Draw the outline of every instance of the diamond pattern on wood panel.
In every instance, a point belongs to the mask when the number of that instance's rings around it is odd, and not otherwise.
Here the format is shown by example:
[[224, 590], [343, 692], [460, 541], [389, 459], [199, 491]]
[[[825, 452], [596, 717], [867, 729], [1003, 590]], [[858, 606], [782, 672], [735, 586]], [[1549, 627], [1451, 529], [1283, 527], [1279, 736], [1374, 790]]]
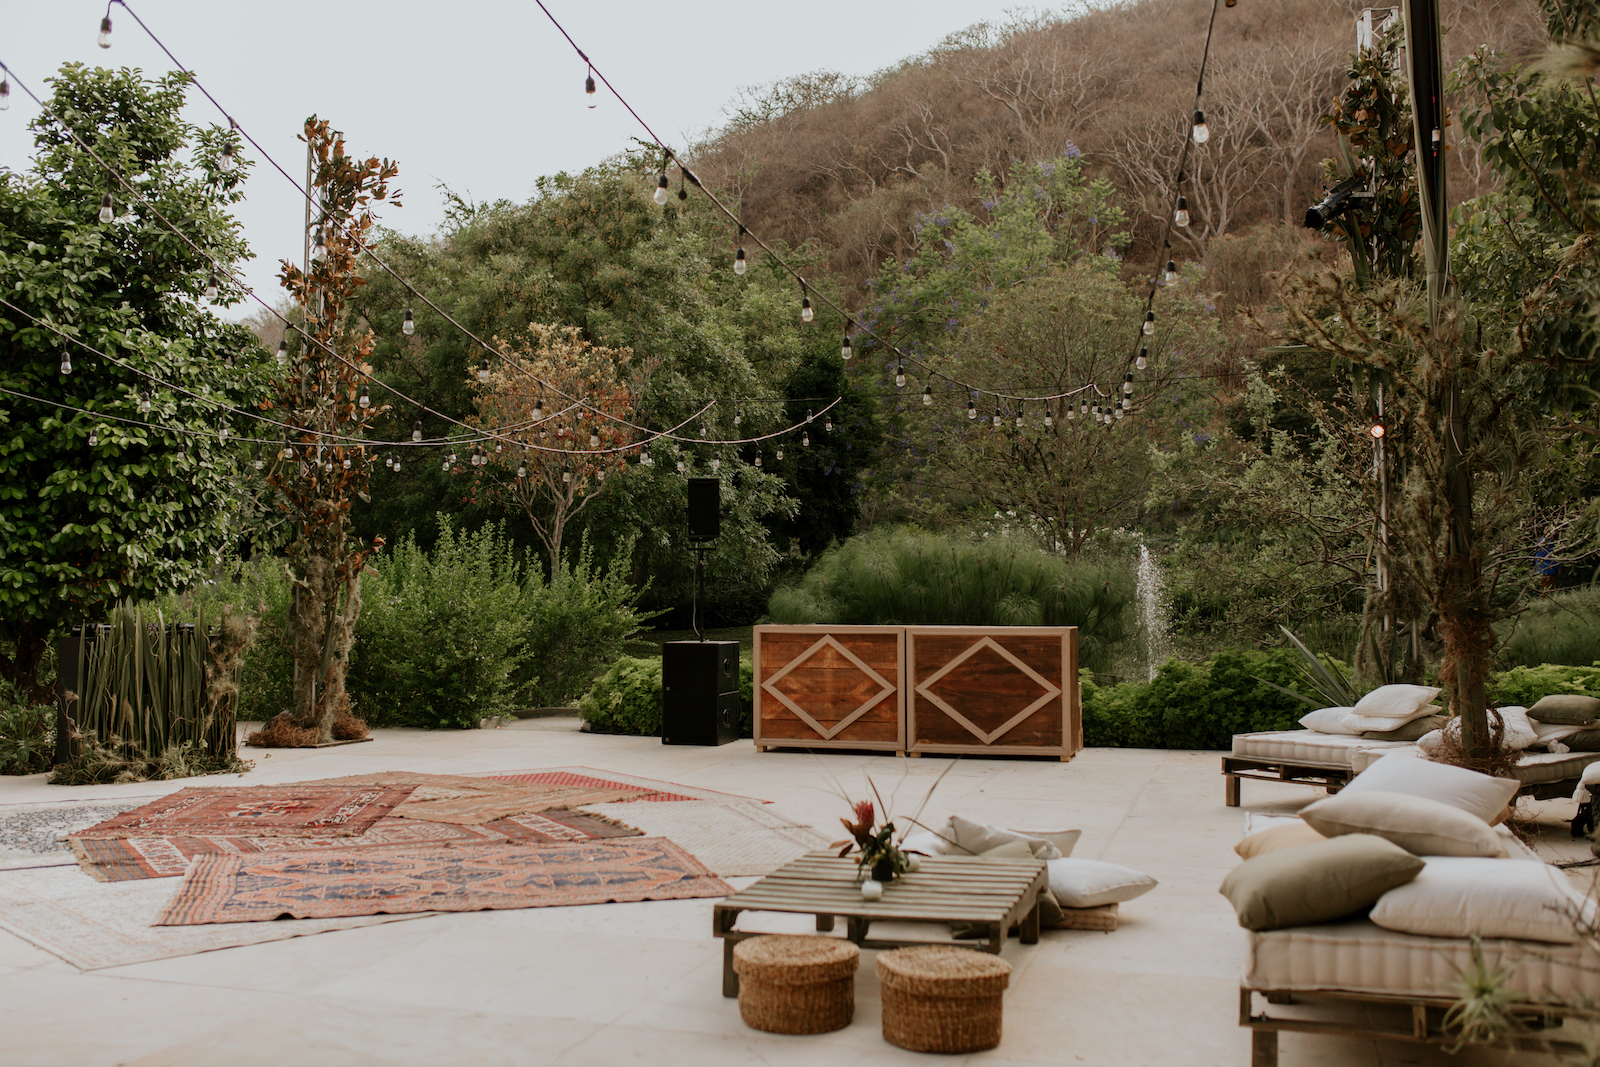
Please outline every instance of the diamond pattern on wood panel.
[[[785, 706], [826, 740], [831, 740], [863, 715], [895, 692], [895, 686], [831, 635], [823, 637], [761, 684], [762, 689]], [[778, 686], [790, 673], [807, 665], [814, 657], [823, 662], [816, 665], [835, 667], [841, 657], [862, 675], [862, 702], [831, 726], [825, 726]], [[801, 688], [798, 695], [808, 695]]]
[[[1026, 720], [1036, 712], [1061, 696], [1062, 688], [1050, 682], [1027, 664], [990, 637], [983, 637], [918, 685], [916, 691], [988, 746]], [[980, 655], [990, 666], [1007, 665], [1041, 691], [1040, 695], [992, 730], [985, 730], [938, 694], [935, 687], [960, 667]], [[990, 688], [985, 691], [991, 703], [997, 694]], [[1016, 697], [1020, 700], [1026, 698], [1026, 690]], [[952, 683], [959, 679], [951, 678]]]

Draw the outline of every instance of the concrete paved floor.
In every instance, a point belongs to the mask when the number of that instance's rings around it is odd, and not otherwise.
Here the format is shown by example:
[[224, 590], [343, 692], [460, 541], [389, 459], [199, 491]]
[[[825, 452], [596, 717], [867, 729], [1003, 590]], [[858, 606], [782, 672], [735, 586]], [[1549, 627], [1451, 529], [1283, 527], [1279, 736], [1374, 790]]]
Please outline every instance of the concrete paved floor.
[[[0, 937], [0, 1062], [9, 1065], [501, 1064], [615, 1067], [619, 1064], [884, 1066], [928, 1060], [883, 1043], [873, 952], [863, 952], [854, 1024], [830, 1035], [787, 1037], [757, 1033], [740, 1023], [736, 1002], [720, 996], [721, 944], [711, 936], [711, 900], [690, 900], [444, 915], [85, 973], [3, 931]], [[1237, 859], [1232, 851], [1248, 811], [1291, 812], [1319, 794], [1305, 786], [1246, 782], [1243, 809], [1225, 808], [1217, 753], [1089, 749], [1070, 762], [964, 759], [943, 779], [923, 818], [928, 822], [954, 812], [1012, 826], [1083, 829], [1076, 855], [1127, 864], [1156, 876], [1161, 886], [1124, 908], [1117, 932], [1047, 931], [1035, 947], [1008, 942], [1003, 956], [1014, 965], [1001, 1047], [986, 1054], [941, 1059], [947, 1063], [1248, 1066], [1250, 1038], [1236, 1023], [1243, 936], [1216, 887]], [[375, 742], [323, 750], [250, 752], [257, 764], [242, 781], [267, 784], [392, 769], [453, 773], [579, 764], [759, 797], [832, 837], [846, 809], [832, 782], [863, 798], [869, 773], [902, 815], [917, 807], [945, 760], [755, 751], [748, 740], [719, 748], [662, 747], [656, 740], [578, 734], [575, 720], [547, 719], [473, 732], [377, 731]], [[1438, 1050], [1342, 1037], [1283, 1035], [1283, 1067], [1382, 1064], [1545, 1064], [1546, 1057], [1482, 1050], [1450, 1058]], [[0, 779], [0, 805], [151, 794], [234, 779], [76, 788], [54, 787], [37, 777]], [[1571, 802], [1551, 802], [1540, 809], [1553, 831]], [[1573, 844], [1550, 832], [1545, 847], [1576, 855]]]

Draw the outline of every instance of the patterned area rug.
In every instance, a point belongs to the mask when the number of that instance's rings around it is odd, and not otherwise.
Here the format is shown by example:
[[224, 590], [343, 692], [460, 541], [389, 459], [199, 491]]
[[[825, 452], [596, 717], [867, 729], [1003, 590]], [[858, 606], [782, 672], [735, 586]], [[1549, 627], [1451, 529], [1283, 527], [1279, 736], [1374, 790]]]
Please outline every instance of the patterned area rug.
[[514, 845], [468, 845], [444, 848], [302, 851], [244, 856], [210, 854], [197, 860], [159, 922], [164, 926], [271, 921], [280, 917], [311, 918], [430, 911], [464, 911], [726, 896], [732, 889], [670, 840], [643, 837], [629, 839], [528, 848]]
[[43, 861], [72, 862], [73, 852], [64, 835], [80, 830], [147, 803], [152, 798], [138, 797], [56, 804], [17, 805], [0, 808], [0, 868], [33, 865]]
[[196, 856], [216, 853], [237, 855], [293, 850], [335, 848], [341, 849], [519, 843], [533, 845], [641, 835], [639, 830], [603, 815], [577, 811], [558, 810], [514, 816], [471, 827], [389, 816], [379, 820], [366, 833], [352, 837], [314, 836], [305, 838], [224, 836], [140, 837], [113, 839], [77, 839], [72, 843], [80, 864], [92, 877], [104, 881], [183, 876]]
[[649, 791], [636, 799], [651, 802], [671, 802], [691, 800], [733, 800], [758, 803], [768, 802], [711, 790], [580, 766], [528, 770], [484, 772], [470, 776], [504, 781], [585, 786], [596, 788], [636, 788]]
[[86, 971], [308, 935], [423, 917], [414, 914], [325, 919], [292, 922], [176, 927], [154, 926], [175, 892], [172, 881], [142, 881], [108, 884], [90, 880], [73, 866], [0, 872], [0, 927]]
[[827, 848], [830, 840], [808, 826], [799, 825], [760, 804], [731, 800], [652, 805], [636, 804], [609, 804], [589, 806], [585, 810], [628, 821], [648, 835], [669, 838], [691, 853], [711, 871], [723, 877], [764, 876], [807, 852]]
[[275, 786], [187, 788], [78, 832], [74, 837], [103, 839], [139, 836], [347, 836], [361, 833], [408, 797], [411, 787], [360, 786], [334, 787], [291, 784]]
[[367, 786], [414, 787], [409, 797], [394, 810], [393, 814], [411, 819], [467, 825], [476, 825], [515, 815], [586, 804], [629, 800], [649, 792], [651, 788], [612, 783], [542, 782], [501, 780], [493, 778], [425, 774], [400, 771], [299, 783], [308, 786]]

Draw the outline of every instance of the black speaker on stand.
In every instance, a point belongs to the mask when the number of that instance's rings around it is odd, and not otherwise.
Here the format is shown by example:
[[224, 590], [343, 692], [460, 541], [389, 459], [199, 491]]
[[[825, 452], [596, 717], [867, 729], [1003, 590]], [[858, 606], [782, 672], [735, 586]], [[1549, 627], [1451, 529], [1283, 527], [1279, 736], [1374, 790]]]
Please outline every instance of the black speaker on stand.
[[703, 580], [703, 554], [720, 533], [720, 480], [713, 478], [691, 478], [688, 482], [687, 511], [689, 533], [696, 555], [693, 589], [692, 624], [698, 640], [663, 644], [663, 698], [662, 743], [685, 745], [722, 745], [738, 739], [740, 731], [739, 642], [706, 641], [698, 620], [698, 597]]

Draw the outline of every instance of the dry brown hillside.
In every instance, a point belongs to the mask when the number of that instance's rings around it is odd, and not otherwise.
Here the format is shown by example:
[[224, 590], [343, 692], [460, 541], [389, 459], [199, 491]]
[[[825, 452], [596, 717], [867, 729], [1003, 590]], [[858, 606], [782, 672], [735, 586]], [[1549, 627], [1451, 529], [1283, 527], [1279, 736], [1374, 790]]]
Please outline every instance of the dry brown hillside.
[[[1135, 256], [1147, 249], [1170, 201], [1172, 161], [1186, 127], [1211, 4], [1205, 0], [1136, 0], [1076, 14], [1040, 14], [968, 28], [929, 51], [864, 79], [822, 71], [744, 93], [731, 109], [728, 124], [695, 150], [697, 170], [713, 187], [737, 193], [749, 228], [796, 244], [814, 240], [830, 252], [830, 266], [848, 288], [858, 288], [886, 257], [906, 254], [914, 214], [952, 203], [980, 212], [972, 179], [981, 168], [1004, 176], [1012, 160], [1054, 156], [1072, 144], [1121, 189], [1135, 224]], [[1342, 87], [1361, 5], [1329, 0], [1241, 0], [1236, 8], [1219, 10], [1203, 105], [1214, 136], [1193, 165], [1187, 192], [1195, 221], [1178, 255], [1201, 259], [1214, 239], [1278, 219], [1297, 220], [1322, 191], [1320, 161], [1332, 153], [1332, 139], [1319, 120]], [[1444, 0], [1447, 64], [1483, 43], [1512, 54], [1530, 54], [1543, 44], [1543, 26], [1534, 0]], [[1457, 198], [1481, 192], [1487, 179], [1469, 150], [1459, 153], [1450, 181]]]

